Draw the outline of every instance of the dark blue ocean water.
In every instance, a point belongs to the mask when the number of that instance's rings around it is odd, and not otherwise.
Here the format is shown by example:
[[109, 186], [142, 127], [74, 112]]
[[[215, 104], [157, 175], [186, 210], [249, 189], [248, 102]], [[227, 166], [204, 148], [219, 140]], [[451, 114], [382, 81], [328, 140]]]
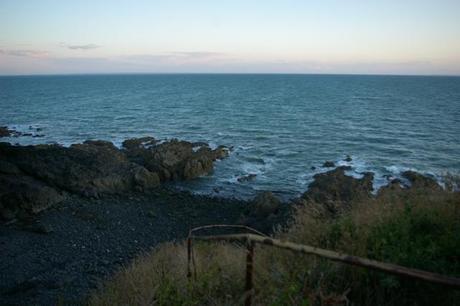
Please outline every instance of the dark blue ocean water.
[[[221, 195], [250, 196], [257, 190], [273, 190], [287, 198], [304, 191], [313, 174], [325, 170], [319, 167], [326, 159], [353, 166], [352, 175], [359, 176], [362, 171], [376, 171], [375, 188], [387, 182], [385, 175], [397, 176], [402, 170], [411, 169], [437, 176], [450, 172], [459, 174], [460, 170], [460, 77], [353, 76], [331, 75], [96, 75], [92, 76], [60, 76], [0, 77], [0, 125], [13, 126], [20, 130], [28, 130], [30, 126], [42, 128], [43, 138], [22, 137], [4, 140], [22, 144], [58, 142], [65, 145], [90, 139], [105, 139], [119, 144], [125, 138], [151, 135], [160, 139], [173, 137], [193, 141], [203, 141], [235, 147], [229, 159], [217, 163], [214, 175], [185, 184], [186, 188], [199, 192], [213, 193], [217, 186]], [[248, 182], [238, 182], [237, 177], [255, 173], [257, 178]], [[341, 161], [348, 154], [352, 156], [354, 162], [348, 163]]]

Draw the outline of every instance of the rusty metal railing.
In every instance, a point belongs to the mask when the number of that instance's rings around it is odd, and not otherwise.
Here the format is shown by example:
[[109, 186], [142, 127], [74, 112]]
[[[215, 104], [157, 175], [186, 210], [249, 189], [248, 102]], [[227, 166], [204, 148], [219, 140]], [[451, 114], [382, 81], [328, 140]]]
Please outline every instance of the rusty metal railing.
[[[269, 237], [249, 227], [240, 225], [211, 225], [207, 226], [199, 227], [190, 230], [187, 240], [188, 257], [187, 276], [189, 280], [192, 276], [192, 271], [191, 266], [194, 265], [194, 277], [196, 280], [196, 267], [193, 254], [193, 249], [192, 240], [212, 241], [243, 242], [246, 244], [247, 253], [246, 258], [245, 305], [248, 306], [252, 305], [253, 289], [253, 272], [254, 252], [255, 244], [261, 244], [302, 253], [313, 255], [328, 259], [334, 261], [375, 270], [391, 274], [408, 277], [439, 284], [456, 289], [460, 289], [460, 279], [422, 270], [409, 268], [394, 264], [386, 263], [361, 257], [349, 255], [314, 247], [280, 240]], [[213, 228], [234, 228], [243, 229], [255, 233], [203, 236], [198, 236], [192, 234], [205, 229], [211, 229]]]

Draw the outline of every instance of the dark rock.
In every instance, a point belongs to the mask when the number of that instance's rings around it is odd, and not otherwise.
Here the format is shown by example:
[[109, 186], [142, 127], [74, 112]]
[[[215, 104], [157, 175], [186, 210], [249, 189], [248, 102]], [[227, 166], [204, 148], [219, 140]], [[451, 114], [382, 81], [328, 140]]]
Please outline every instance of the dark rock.
[[407, 189], [407, 188], [400, 179], [393, 179], [386, 185], [380, 188], [378, 191], [377, 197], [381, 197], [386, 196], [384, 195], [388, 193], [392, 195], [393, 195], [398, 192], [400, 192]]
[[11, 134], [10, 130], [6, 127], [2, 126], [0, 128], [0, 137], [9, 137]]
[[19, 168], [15, 165], [6, 161], [7, 160], [1, 160], [0, 158], [0, 173], [5, 174], [20, 174], [22, 173]]
[[31, 177], [23, 175], [11, 174], [0, 174], [0, 218], [7, 220], [15, 218], [22, 214], [36, 214], [60, 202], [64, 199], [64, 195], [56, 190], [37, 180]]
[[257, 195], [252, 202], [248, 203], [248, 206], [245, 213], [241, 215], [240, 222], [241, 223], [266, 233], [270, 232], [274, 223], [282, 217], [284, 211], [283, 208], [284, 206], [279, 199], [270, 192], [262, 192]]
[[251, 209], [249, 215], [254, 216], [258, 218], [263, 218], [267, 217], [271, 214], [273, 214], [277, 212], [282, 202], [270, 192], [266, 191], [258, 194], [254, 199], [252, 203]]
[[12, 130], [5, 126], [1, 126], [0, 129], [0, 137], [17, 137], [23, 135], [22, 133], [14, 130]]
[[123, 148], [130, 150], [139, 149], [155, 145], [156, 141], [153, 137], [143, 137], [139, 138], [134, 138], [125, 140], [122, 144]]
[[310, 170], [311, 169], [312, 170], [316, 170], [316, 167], [315, 166], [311, 166]]
[[132, 190], [136, 187], [142, 190], [159, 185], [158, 174], [149, 172], [144, 168], [129, 161], [126, 156], [111, 143], [103, 141], [88, 141], [82, 144], [72, 145], [69, 149], [55, 145], [19, 146], [0, 146], [0, 203], [2, 210], [25, 211], [32, 213], [36, 213], [61, 201], [63, 197], [61, 190], [89, 197], [98, 197], [105, 193], [118, 193]]
[[431, 190], [435, 190], [437, 191], [442, 190], [442, 188], [435, 180], [431, 178], [421, 174], [414, 171], [406, 171], [402, 173], [402, 177], [406, 178], [411, 184], [411, 188], [427, 188]]
[[27, 231], [39, 234], [49, 234], [53, 232], [51, 226], [44, 224], [38, 221], [32, 223], [24, 225], [21, 229]]
[[87, 140], [82, 144], [73, 144], [72, 147], [75, 147], [84, 148], [87, 146], [93, 146], [106, 148], [111, 150], [118, 151], [114, 144], [113, 143], [109, 141], [99, 140]]
[[229, 151], [230, 151], [227, 147], [223, 146], [219, 146], [213, 151], [214, 155], [214, 159], [223, 159], [229, 156]]
[[245, 182], [250, 181], [255, 179], [257, 175], [255, 174], [247, 174], [249, 175], [245, 175], [237, 178], [237, 181], [240, 182]]
[[198, 147], [207, 146], [205, 147], [209, 146], [206, 142], [194, 142], [192, 143], [193, 147]]
[[142, 167], [139, 168], [139, 169], [134, 172], [134, 180], [136, 184], [140, 186], [142, 190], [154, 188], [160, 184], [160, 179], [157, 173], [153, 172], [151, 172]]
[[120, 150], [109, 141], [90, 140], [80, 144], [74, 144], [67, 148], [57, 145], [15, 146], [5, 143], [0, 143], [0, 212], [4, 219], [11, 219], [23, 212], [35, 214], [61, 201], [67, 192], [93, 198], [98, 198], [106, 194], [114, 194], [135, 191], [144, 191], [155, 188], [161, 181], [172, 180], [186, 180], [212, 173], [214, 160], [226, 157], [229, 151], [222, 146], [212, 151], [207, 145], [195, 150], [192, 143], [184, 141], [173, 140], [159, 144], [151, 137], [127, 140], [123, 144], [125, 150]]
[[154, 210], [150, 210], [149, 212], [148, 210], [147, 216], [151, 218], [156, 218], [157, 216], [157, 215]]
[[328, 167], [326, 168], [335, 167], [335, 163], [331, 161], [327, 161], [323, 163], [322, 167]]
[[333, 170], [323, 173], [317, 174], [313, 177], [314, 181], [308, 186], [308, 191], [303, 194], [302, 198], [306, 200], [322, 204], [336, 202], [340, 205], [345, 204], [349, 204], [351, 201], [365, 197], [370, 197], [373, 189], [373, 173], [368, 172], [360, 179], [345, 175], [346, 167], [339, 167]]
[[353, 161], [352, 160], [351, 156], [349, 155], [347, 155], [345, 159], [344, 160], [344, 161], [349, 162]]
[[210, 149], [206, 147], [201, 147], [198, 151], [193, 153], [191, 157], [186, 160], [185, 165], [183, 171], [183, 179], [189, 180], [197, 177], [211, 173], [213, 169], [213, 161], [216, 161], [215, 153]]
[[[128, 158], [132, 161], [143, 166], [149, 170], [158, 173], [161, 181], [176, 180], [187, 180], [211, 173], [213, 169], [213, 162], [218, 159], [226, 157], [228, 150], [224, 147], [219, 147], [213, 151], [207, 146], [201, 146], [196, 150], [197, 146], [190, 142], [173, 139], [150, 147], [128, 146], [124, 145]], [[130, 143], [136, 143], [133, 139]]]

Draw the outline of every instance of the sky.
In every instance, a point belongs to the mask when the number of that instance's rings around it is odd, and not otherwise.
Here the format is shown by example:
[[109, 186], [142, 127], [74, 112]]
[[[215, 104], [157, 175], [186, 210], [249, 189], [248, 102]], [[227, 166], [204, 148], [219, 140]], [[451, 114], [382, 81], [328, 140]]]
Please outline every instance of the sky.
[[0, 75], [99, 73], [314, 73], [460, 75], [460, 0], [276, 0], [212, 0], [165, 1], [121, 0], [64, 1], [60, 0], [0, 0]]

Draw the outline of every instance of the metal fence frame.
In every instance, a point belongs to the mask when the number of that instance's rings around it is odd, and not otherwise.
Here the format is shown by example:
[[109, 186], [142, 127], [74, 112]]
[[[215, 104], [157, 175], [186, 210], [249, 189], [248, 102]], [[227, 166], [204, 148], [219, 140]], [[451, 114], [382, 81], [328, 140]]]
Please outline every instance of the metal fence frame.
[[[456, 289], [460, 289], [460, 279], [422, 270], [409, 268], [394, 264], [386, 263], [361, 257], [349, 255], [306, 245], [298, 244], [269, 237], [254, 229], [243, 225], [208, 225], [190, 229], [187, 241], [187, 277], [196, 279], [196, 267], [193, 252], [193, 240], [212, 241], [242, 242], [246, 244], [247, 253], [246, 258], [245, 299], [245, 305], [248, 306], [252, 305], [253, 289], [253, 274], [254, 250], [255, 244], [261, 244], [269, 246], [317, 256], [333, 261], [340, 262], [351, 265], [362, 267], [396, 275], [413, 278], [442, 285]], [[253, 233], [239, 234], [217, 235], [211, 235], [201, 236], [193, 234], [202, 230], [220, 228], [242, 229]], [[194, 269], [192, 274], [192, 265]]]

